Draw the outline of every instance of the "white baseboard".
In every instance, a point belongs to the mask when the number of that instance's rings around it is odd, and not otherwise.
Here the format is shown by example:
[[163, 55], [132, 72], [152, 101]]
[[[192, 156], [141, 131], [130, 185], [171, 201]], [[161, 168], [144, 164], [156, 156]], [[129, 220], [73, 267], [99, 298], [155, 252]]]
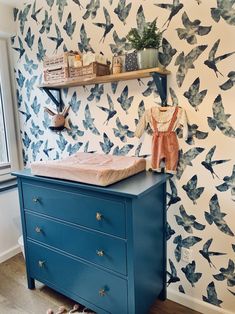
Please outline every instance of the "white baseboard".
[[8, 250], [5, 250], [7, 251], [1, 253], [0, 256], [0, 263], [1, 263], [9, 259], [17, 254], [21, 252], [21, 249], [19, 245], [17, 245], [13, 247]]
[[189, 308], [204, 314], [233, 314], [235, 313], [225, 309], [223, 309], [218, 307], [210, 304], [201, 300], [188, 296], [185, 294], [173, 290], [169, 288], [167, 290], [167, 298], [170, 300], [185, 306]]

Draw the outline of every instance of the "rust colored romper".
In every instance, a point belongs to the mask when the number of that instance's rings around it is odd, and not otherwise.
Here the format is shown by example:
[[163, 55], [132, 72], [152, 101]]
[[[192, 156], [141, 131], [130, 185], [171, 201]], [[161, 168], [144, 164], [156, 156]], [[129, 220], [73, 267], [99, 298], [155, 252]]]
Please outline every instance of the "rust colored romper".
[[167, 131], [163, 132], [159, 132], [157, 126], [157, 121], [152, 117], [153, 134], [152, 143], [152, 169], [159, 169], [161, 161], [165, 158], [165, 163], [166, 171], [175, 172], [178, 164], [178, 155], [179, 147], [177, 137], [175, 131], [172, 131], [177, 118], [178, 111], [178, 107], [176, 106], [175, 110], [172, 117], [170, 124]]

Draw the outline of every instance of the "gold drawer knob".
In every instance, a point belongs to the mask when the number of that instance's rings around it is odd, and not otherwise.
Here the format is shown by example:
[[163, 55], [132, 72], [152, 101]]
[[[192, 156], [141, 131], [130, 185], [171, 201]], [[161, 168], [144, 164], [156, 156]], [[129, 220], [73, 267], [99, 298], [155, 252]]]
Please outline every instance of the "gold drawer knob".
[[38, 233], [42, 233], [42, 229], [41, 228], [37, 226], [35, 229], [35, 232]]
[[104, 255], [104, 251], [102, 250], [97, 250], [96, 253], [98, 256], [103, 257]]
[[38, 262], [38, 266], [41, 268], [45, 267], [45, 261], [43, 261], [39, 260]]
[[96, 219], [97, 221], [101, 221], [103, 216], [102, 215], [101, 213], [97, 212], [96, 215]]
[[103, 288], [99, 290], [99, 296], [104, 297], [106, 294], [105, 288], [104, 290]]
[[39, 201], [39, 197], [33, 197], [32, 201], [35, 203], [38, 203]]

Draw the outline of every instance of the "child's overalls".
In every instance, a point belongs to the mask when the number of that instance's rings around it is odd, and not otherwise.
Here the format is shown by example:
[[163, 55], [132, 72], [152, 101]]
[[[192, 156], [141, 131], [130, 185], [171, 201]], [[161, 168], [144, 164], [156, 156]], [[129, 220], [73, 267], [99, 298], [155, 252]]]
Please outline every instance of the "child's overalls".
[[167, 131], [163, 132], [159, 132], [157, 126], [157, 122], [152, 115], [153, 136], [152, 141], [152, 170], [160, 170], [160, 164], [163, 159], [165, 159], [165, 165], [166, 171], [175, 172], [177, 167], [178, 161], [178, 155], [179, 147], [177, 137], [175, 131], [172, 131], [177, 118], [178, 111], [178, 107], [176, 106], [175, 110], [172, 117], [170, 124]]

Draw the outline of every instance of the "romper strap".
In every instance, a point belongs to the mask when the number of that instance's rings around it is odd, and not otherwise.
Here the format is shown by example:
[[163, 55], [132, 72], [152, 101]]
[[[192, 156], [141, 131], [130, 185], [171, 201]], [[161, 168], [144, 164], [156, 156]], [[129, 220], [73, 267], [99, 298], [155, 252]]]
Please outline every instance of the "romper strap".
[[157, 125], [157, 121], [154, 119], [153, 114], [153, 108], [151, 108], [151, 116], [152, 124], [154, 131], [154, 132], [158, 132]]
[[172, 132], [174, 125], [177, 119], [178, 110], [178, 106], [177, 105], [174, 112], [169, 126], [167, 132]]

